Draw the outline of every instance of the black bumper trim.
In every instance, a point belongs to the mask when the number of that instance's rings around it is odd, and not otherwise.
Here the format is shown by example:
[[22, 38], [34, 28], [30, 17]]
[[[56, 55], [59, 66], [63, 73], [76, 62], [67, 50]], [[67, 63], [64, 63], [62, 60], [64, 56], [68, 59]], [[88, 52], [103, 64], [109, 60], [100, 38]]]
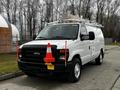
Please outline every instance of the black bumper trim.
[[54, 64], [55, 68], [55, 70], [48, 70], [46, 65], [44, 64], [46, 63], [34, 63], [28, 62], [18, 61], [18, 63], [19, 69], [20, 69], [24, 72], [29, 72], [35, 74], [40, 74], [52, 72], [55, 73], [59, 72], [57, 73], [62, 72], [68, 72], [72, 69], [70, 69], [72, 65], [72, 62], [67, 63], [66, 67], [65, 64]]

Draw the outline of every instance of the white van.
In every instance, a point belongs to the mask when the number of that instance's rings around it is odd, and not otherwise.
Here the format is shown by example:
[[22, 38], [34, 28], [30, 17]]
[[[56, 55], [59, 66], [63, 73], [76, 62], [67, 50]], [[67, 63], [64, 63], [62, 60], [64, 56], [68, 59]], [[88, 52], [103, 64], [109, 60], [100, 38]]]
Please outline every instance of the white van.
[[[81, 73], [81, 66], [93, 60], [95, 60], [96, 64], [100, 65], [103, 63], [104, 53], [104, 39], [103, 34], [100, 27], [102, 26], [92, 23], [85, 23], [84, 21], [80, 20], [73, 20], [67, 19], [69, 20], [60, 21], [53, 23], [48, 24], [39, 34], [35, 40], [24, 44], [20, 46], [18, 56], [19, 56], [18, 65], [21, 70], [26, 74], [29, 76], [39, 75], [43, 74], [47, 75], [50, 73], [62, 73], [66, 74], [69, 80], [73, 82], [79, 81]], [[45, 59], [46, 57], [48, 60], [47, 62]]]

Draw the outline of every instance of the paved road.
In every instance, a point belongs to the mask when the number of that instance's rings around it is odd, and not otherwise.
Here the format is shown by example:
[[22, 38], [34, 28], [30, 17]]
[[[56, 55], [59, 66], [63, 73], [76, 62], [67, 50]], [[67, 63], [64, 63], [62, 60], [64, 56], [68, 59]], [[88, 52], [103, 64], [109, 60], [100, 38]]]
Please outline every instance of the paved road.
[[60, 80], [52, 79], [51, 80], [38, 78], [30, 78], [25, 75], [12, 79], [1, 82], [0, 83], [0, 90], [112, 90], [112, 88], [114, 85], [114, 84], [120, 73], [120, 48], [115, 48], [117, 47], [110, 49], [109, 48], [107, 49], [105, 57], [104, 62], [101, 66], [94, 65], [93, 63], [88, 64], [83, 67], [82, 73], [80, 81], [76, 83], [72, 83], [64, 82], [64, 80]]

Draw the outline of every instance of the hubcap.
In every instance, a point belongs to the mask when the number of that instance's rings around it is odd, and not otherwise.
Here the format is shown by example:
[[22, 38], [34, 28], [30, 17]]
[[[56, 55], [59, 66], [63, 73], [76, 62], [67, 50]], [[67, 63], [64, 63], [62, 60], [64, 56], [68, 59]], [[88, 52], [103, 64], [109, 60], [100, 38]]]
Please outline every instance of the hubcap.
[[77, 63], [75, 66], [74, 71], [76, 79], [77, 78], [79, 78], [80, 74], [80, 65]]

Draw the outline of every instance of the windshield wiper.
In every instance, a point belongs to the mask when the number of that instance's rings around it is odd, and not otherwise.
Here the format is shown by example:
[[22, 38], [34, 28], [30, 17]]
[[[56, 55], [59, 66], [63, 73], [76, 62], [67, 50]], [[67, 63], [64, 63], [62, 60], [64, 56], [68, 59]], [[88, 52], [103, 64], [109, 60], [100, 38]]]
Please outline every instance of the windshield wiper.
[[38, 40], [45, 39], [45, 40], [49, 38], [43, 37], [37, 37], [36, 40]]
[[51, 37], [51, 39], [73, 39], [71, 38], [60, 36], [53, 36], [55, 37]]
[[56, 36], [48, 38], [44, 37], [37, 37], [36, 40], [47, 40], [56, 39], [54, 40], [60, 39], [58, 40], [63, 39], [73, 39], [74, 41], [74, 38], [70, 38], [62, 36]]

